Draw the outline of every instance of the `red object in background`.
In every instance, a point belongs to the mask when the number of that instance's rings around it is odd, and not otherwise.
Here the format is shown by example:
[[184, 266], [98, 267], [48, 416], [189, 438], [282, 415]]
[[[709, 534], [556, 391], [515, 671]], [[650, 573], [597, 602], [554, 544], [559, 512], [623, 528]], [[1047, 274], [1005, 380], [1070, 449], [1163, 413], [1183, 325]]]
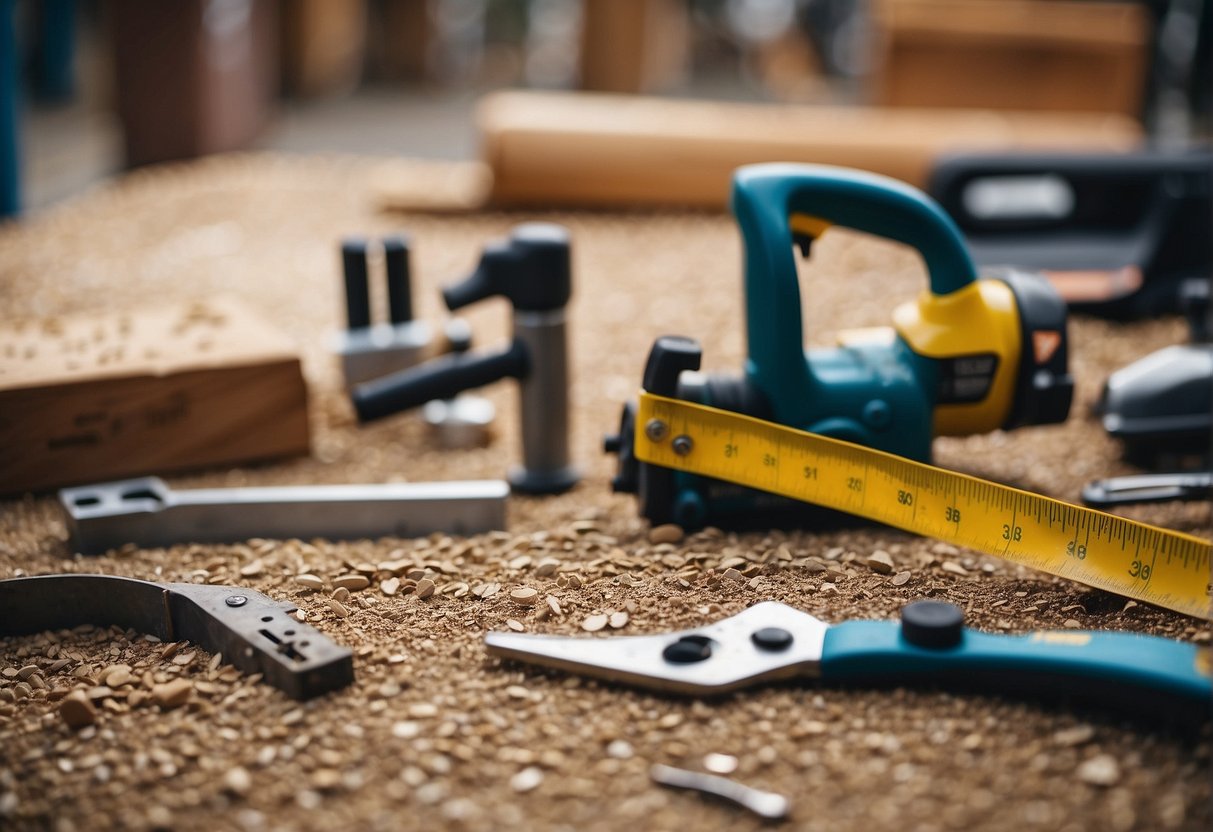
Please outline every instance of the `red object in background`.
[[247, 145], [264, 128], [277, 87], [277, 0], [120, 0], [108, 4], [116, 77], [116, 105], [124, 127], [127, 165], [133, 166], [236, 149]]

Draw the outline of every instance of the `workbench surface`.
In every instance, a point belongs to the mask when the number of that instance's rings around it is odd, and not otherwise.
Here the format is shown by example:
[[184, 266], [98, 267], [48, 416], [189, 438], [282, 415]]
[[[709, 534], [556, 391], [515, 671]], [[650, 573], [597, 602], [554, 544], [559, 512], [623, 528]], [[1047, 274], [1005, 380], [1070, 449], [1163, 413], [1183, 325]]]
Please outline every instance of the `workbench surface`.
[[[791, 828], [814, 830], [1205, 830], [1211, 827], [1210, 730], [1185, 735], [1097, 712], [982, 695], [924, 691], [773, 687], [706, 702], [671, 698], [500, 664], [480, 644], [487, 628], [575, 634], [590, 615], [627, 611], [620, 635], [695, 626], [770, 598], [793, 604], [829, 621], [892, 617], [904, 602], [928, 596], [962, 605], [972, 626], [1000, 633], [1069, 626], [1143, 632], [1209, 643], [1203, 623], [939, 543], [884, 529], [694, 535], [675, 545], [653, 544], [631, 498], [609, 492], [615, 458], [601, 455], [600, 435], [615, 431], [621, 402], [635, 394], [650, 343], [660, 334], [685, 334], [703, 341], [705, 369], [740, 370], [744, 346], [739, 238], [730, 217], [706, 213], [384, 213], [375, 198], [377, 182], [408, 182], [409, 162], [252, 155], [140, 171], [0, 232], [0, 310], [16, 320], [235, 293], [295, 338], [312, 391], [313, 457], [171, 479], [178, 487], [497, 478], [518, 455], [514, 388], [505, 383], [487, 389], [498, 410], [498, 439], [484, 451], [442, 452], [428, 445], [419, 415], [400, 415], [360, 429], [343, 395], [328, 339], [343, 317], [337, 238], [405, 230], [412, 234], [415, 302], [421, 317], [438, 320], [438, 287], [468, 272], [486, 242], [531, 218], [564, 223], [573, 231], [575, 288], [571, 316], [575, 455], [587, 475], [575, 491], [552, 499], [512, 498], [508, 534], [373, 542], [269, 541], [73, 557], [55, 499], [43, 496], [0, 502], [0, 577], [93, 570], [155, 580], [240, 584], [297, 604], [314, 627], [355, 650], [356, 683], [345, 690], [302, 705], [225, 667], [192, 645], [166, 647], [134, 633], [98, 630], [0, 640], [0, 828], [347, 829], [751, 829], [761, 823], [739, 810], [654, 786], [646, 773], [653, 762], [699, 768], [706, 753], [733, 755], [742, 781], [792, 798]], [[1131, 472], [1088, 410], [1107, 372], [1187, 335], [1178, 319], [1126, 325], [1079, 319], [1070, 326], [1076, 401], [1068, 424], [936, 442], [937, 463], [1072, 501], [1093, 477]], [[823, 238], [804, 271], [807, 341], [828, 345], [839, 328], [886, 324], [894, 305], [926, 286], [919, 259], [900, 246], [837, 231]], [[383, 593], [383, 572], [339, 606], [293, 580], [301, 572], [330, 579], [389, 560], [432, 571], [439, 589], [431, 598]], [[134, 681], [96, 694], [97, 724], [74, 732], [60, 719], [53, 696], [122, 679], [126, 664]], [[1133, 509], [1133, 517], [1208, 536], [1208, 506], [1192, 504]], [[508, 308], [496, 301], [467, 311], [480, 347], [502, 342], [508, 332]], [[193, 685], [188, 704], [163, 711], [144, 686], [178, 677]], [[909, 580], [899, 586], [864, 563], [873, 551], [884, 549]], [[560, 608], [515, 605], [509, 591], [522, 584], [554, 597]], [[756, 568], [757, 584], [719, 579], [725, 562]]]

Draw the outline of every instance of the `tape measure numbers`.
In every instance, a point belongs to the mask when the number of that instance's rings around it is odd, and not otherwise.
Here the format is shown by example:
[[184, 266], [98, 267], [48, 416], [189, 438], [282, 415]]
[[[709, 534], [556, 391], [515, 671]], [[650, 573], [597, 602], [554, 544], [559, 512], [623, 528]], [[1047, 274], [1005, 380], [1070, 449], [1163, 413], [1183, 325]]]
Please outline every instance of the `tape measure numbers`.
[[[634, 453], [643, 462], [733, 483], [850, 513], [904, 530], [985, 552], [1026, 566], [1203, 619], [1210, 617], [1210, 541], [1149, 525], [907, 459], [873, 449], [685, 401], [641, 392]], [[661, 440], [653, 441], [644, 427], [657, 419], [667, 430], [651, 432]]]

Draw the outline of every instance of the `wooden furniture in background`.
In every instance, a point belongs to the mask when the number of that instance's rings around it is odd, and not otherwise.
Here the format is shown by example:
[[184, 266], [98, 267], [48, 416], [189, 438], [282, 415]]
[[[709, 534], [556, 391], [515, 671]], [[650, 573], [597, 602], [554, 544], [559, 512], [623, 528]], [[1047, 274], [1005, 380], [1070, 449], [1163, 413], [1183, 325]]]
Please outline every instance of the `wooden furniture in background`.
[[484, 97], [477, 111], [483, 158], [492, 171], [492, 202], [501, 205], [622, 206], [687, 205], [721, 208], [727, 204], [733, 170], [742, 164], [771, 161], [826, 163], [867, 169], [923, 186], [935, 158], [947, 151], [1029, 149], [1111, 151], [1131, 149], [1140, 143], [1141, 129], [1132, 119], [1113, 115], [828, 107], [723, 103], [590, 94], [503, 92]]
[[133, 166], [230, 150], [246, 146], [265, 126], [277, 86], [276, 15], [277, 3], [272, 0], [249, 0], [233, 4], [212, 3], [205, 0], [115, 0], [106, 6], [111, 26], [116, 81], [116, 105], [124, 130], [127, 164]]
[[303, 97], [313, 97], [348, 92], [356, 87], [362, 76], [367, 38], [367, 0], [287, 0], [280, 4], [282, 43], [282, 67], [283, 85], [287, 92]]
[[299, 360], [289, 340], [232, 299], [220, 299], [126, 314], [86, 315], [0, 324], [0, 493], [8, 493], [301, 454], [309, 452], [307, 394]]
[[653, 92], [677, 80], [685, 72], [689, 56], [689, 24], [686, 0], [582, 0], [582, 35], [580, 47], [580, 87], [585, 90], [626, 93]]
[[1138, 116], [1142, 109], [1152, 23], [1142, 2], [1076, 2], [1072, 0], [882, 0], [875, 4], [877, 40], [872, 100], [879, 105], [917, 107], [980, 107], [998, 109], [1107, 112]]

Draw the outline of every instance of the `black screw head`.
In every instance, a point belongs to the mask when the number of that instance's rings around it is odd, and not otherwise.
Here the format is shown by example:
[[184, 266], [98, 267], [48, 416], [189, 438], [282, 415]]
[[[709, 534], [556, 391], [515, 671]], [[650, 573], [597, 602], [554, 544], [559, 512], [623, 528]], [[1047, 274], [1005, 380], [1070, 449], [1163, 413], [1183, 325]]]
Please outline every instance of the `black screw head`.
[[912, 645], [928, 649], [942, 649], [957, 646], [962, 640], [964, 615], [959, 607], [945, 602], [922, 600], [911, 603], [903, 608], [901, 614], [901, 632], [904, 639]]
[[691, 635], [683, 637], [667, 646], [663, 651], [663, 658], [668, 662], [678, 664], [690, 664], [706, 660], [711, 657], [713, 641], [705, 636]]
[[785, 629], [777, 627], [766, 627], [751, 633], [751, 641], [760, 649], [772, 652], [783, 651], [790, 647], [794, 640], [793, 635]]

